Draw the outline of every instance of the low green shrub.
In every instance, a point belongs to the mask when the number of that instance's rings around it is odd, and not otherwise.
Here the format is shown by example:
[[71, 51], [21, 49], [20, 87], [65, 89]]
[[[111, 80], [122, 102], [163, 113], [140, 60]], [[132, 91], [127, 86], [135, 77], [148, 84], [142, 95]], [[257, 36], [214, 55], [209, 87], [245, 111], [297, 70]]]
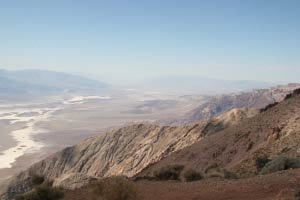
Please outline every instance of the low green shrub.
[[137, 192], [136, 185], [125, 177], [113, 177], [105, 179], [104, 179], [92, 184], [90, 188], [91, 192], [93, 195], [95, 200], [135, 200], [137, 197]]
[[154, 172], [154, 177], [159, 180], [180, 180], [180, 176], [182, 171], [184, 168], [184, 166], [180, 165], [168, 165], [170, 166], [163, 167], [157, 171]]
[[280, 156], [276, 158], [267, 163], [261, 170], [259, 173], [261, 175], [263, 175], [273, 173], [279, 171], [283, 171], [283, 170], [300, 168], [300, 159], [298, 158], [291, 158], [283, 156]]
[[31, 191], [22, 195], [17, 196], [15, 199], [16, 200], [58, 200], [63, 198], [64, 194], [62, 190], [57, 188], [54, 188], [50, 186], [46, 185], [40, 185]]
[[243, 179], [255, 177], [257, 174], [254, 172], [244, 172], [239, 174], [239, 178]]
[[300, 200], [300, 191], [296, 191], [294, 195], [295, 199], [296, 200]]
[[183, 175], [186, 181], [188, 182], [201, 180], [203, 177], [201, 173], [196, 171], [192, 169], [189, 169], [185, 171]]
[[45, 180], [44, 177], [36, 174], [34, 174], [31, 178], [31, 180], [32, 184], [36, 186], [39, 185], [43, 184]]
[[262, 157], [258, 157], [256, 160], [256, 165], [257, 171], [260, 171], [267, 163], [271, 161], [267, 156], [260, 156]]
[[225, 170], [223, 170], [224, 178], [227, 179], [238, 179], [239, 178], [237, 174], [231, 171]]

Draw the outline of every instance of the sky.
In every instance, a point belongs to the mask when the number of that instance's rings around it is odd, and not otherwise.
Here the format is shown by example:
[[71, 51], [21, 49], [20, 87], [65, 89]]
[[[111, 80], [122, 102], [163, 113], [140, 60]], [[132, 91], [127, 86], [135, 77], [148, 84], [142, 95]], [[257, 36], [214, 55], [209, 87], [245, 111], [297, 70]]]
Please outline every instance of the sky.
[[254, 80], [276, 82], [300, 82], [300, 0], [166, 0], [17, 0], [0, 0], [0, 67], [11, 70], [22, 69], [43, 69], [73, 73], [120, 84], [140, 81], [156, 77], [173, 76], [193, 76], [206, 77], [230, 80]]

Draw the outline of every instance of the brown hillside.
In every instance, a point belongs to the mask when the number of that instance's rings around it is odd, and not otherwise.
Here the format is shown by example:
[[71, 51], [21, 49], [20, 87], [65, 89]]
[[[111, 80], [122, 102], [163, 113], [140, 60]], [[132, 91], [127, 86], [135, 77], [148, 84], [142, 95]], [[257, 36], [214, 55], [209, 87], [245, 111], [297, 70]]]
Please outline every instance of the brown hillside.
[[296, 89], [300, 87], [300, 84], [291, 84], [273, 87], [268, 89], [263, 89], [255, 90], [248, 92], [235, 93], [231, 94], [226, 94], [219, 96], [215, 97], [211, 97], [208, 101], [200, 105], [187, 113], [182, 117], [178, 119], [173, 122], [175, 124], [183, 124], [190, 123], [201, 120], [205, 120], [210, 119], [224, 113], [236, 108], [254, 108], [259, 109], [263, 108], [268, 105], [273, 103], [282, 101], [285, 97]]
[[[239, 180], [204, 180], [196, 182], [185, 183], [173, 181], [160, 182], [142, 181], [136, 183], [138, 194], [138, 198], [135, 200], [299, 200], [300, 196], [300, 170], [290, 170], [288, 171], [280, 172], [270, 175], [264, 176], [260, 176], [252, 178]], [[84, 188], [73, 191], [68, 191], [65, 196], [64, 200], [92, 200], [89, 188]]]
[[174, 152], [189, 146], [205, 137], [206, 135], [214, 133], [234, 124], [238, 123], [248, 117], [251, 117], [258, 112], [250, 109], [232, 110], [208, 123], [203, 122], [185, 126], [178, 127], [147, 125], [142, 124], [129, 126], [106, 133], [106, 134], [87, 139], [77, 145], [65, 149], [34, 165], [11, 180], [8, 188], [4, 187], [0, 188], [0, 195], [2, 190], [8, 200], [16, 194], [30, 190], [28, 183], [32, 174], [39, 174], [46, 178], [54, 181], [54, 185], [66, 188], [75, 188], [80, 187], [88, 183], [92, 178], [100, 178], [115, 175], [123, 175], [131, 177], [136, 175], [149, 165], [158, 161]]
[[251, 171], [255, 171], [255, 161], [258, 156], [265, 155], [271, 158], [280, 154], [296, 157], [300, 157], [300, 95], [296, 93], [289, 98], [275, 106], [268, 109], [260, 114], [241, 123], [218, 133], [205, 138], [189, 147], [174, 153], [144, 170], [141, 175], [149, 175], [163, 166], [174, 164], [181, 164], [187, 167], [196, 169], [204, 172], [209, 167], [214, 166], [223, 167], [231, 170], [240, 172]]

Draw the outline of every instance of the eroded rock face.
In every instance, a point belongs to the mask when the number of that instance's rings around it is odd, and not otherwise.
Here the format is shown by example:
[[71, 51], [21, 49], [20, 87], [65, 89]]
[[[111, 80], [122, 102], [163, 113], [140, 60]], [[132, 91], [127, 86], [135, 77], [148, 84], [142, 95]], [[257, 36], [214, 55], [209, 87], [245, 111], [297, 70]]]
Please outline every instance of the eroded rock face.
[[60, 187], [71, 190], [82, 187], [92, 182], [95, 178], [94, 178], [83, 173], [67, 173], [58, 178], [57, 177], [53, 183], [54, 188], [55, 187]]
[[209, 128], [205, 122], [179, 127], [148, 125], [141, 124], [128, 126], [108, 133], [87, 139], [76, 145], [63, 150], [34, 165], [14, 178], [6, 189], [4, 199], [11, 199], [13, 195], [27, 191], [31, 188], [30, 177], [34, 174], [43, 176], [47, 179], [53, 181], [54, 185], [70, 189], [81, 187], [96, 178], [120, 175], [131, 177], [136, 175], [149, 166], [174, 152], [189, 146], [201, 140], [206, 134], [203, 129], [207, 130], [212, 129], [211, 134], [221, 122], [224, 128], [234, 124], [247, 117], [251, 117], [256, 112], [246, 109], [244, 110], [233, 110], [208, 123], [210, 124]]
[[87, 139], [75, 146], [67, 148], [34, 165], [24, 172], [19, 175], [13, 180], [8, 188], [8, 196], [4, 197], [8, 199], [15, 194], [27, 191], [30, 187], [30, 183], [29, 178], [31, 174], [37, 174], [43, 176], [49, 180], [53, 180], [56, 186], [66, 186], [73, 188], [79, 187], [92, 178], [105, 177], [115, 175], [122, 175], [131, 177], [138, 173], [147, 166], [159, 160], [163, 157], [175, 151], [179, 150], [196, 142], [201, 138], [201, 124], [196, 124], [192, 126], [176, 127], [149, 125], [138, 124], [126, 127], [98, 136]]

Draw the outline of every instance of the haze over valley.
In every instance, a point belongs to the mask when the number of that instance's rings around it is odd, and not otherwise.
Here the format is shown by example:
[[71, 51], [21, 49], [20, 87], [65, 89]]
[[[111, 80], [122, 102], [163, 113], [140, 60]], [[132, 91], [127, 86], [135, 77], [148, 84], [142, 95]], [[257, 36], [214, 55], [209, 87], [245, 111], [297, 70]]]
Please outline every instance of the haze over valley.
[[0, 1], [0, 200], [300, 200], [300, 59], [300, 0], [246, 0], [242, 1], [222, 0], [181, 1], [165, 0], [138, 1], [134, 0], [113, 1], [89, 0], [84, 1], [56, 0], [12, 0]]
[[[2, 86], [2, 94], [6, 96], [2, 97], [1, 110], [1, 127], [3, 131], [1, 135], [0, 176], [2, 180], [26, 168], [35, 162], [67, 146], [73, 145], [86, 138], [96, 134], [103, 133], [111, 129], [125, 126], [129, 124], [144, 123], [168, 125], [177, 125], [185, 123], [191, 123], [209, 119], [233, 108], [242, 108], [251, 103], [238, 104], [239, 96], [234, 97], [231, 101], [232, 106], [225, 107], [230, 101], [212, 103], [214, 97], [227, 99], [226, 94], [212, 95], [208, 91], [212, 85], [210, 85], [202, 92], [191, 94], [160, 90], [149, 90], [116, 88], [112, 85], [82, 77], [56, 72], [36, 70], [8, 71], [2, 70], [1, 80], [6, 82]], [[289, 86], [262, 90], [256, 98], [265, 97], [265, 101], [257, 100], [260, 104], [250, 106], [260, 108], [270, 103], [282, 100], [284, 96], [300, 85], [294, 84]], [[194, 114], [197, 110], [211, 112], [200, 116]], [[256, 87], [259, 82], [249, 82], [247, 88]], [[252, 96], [253, 91], [247, 89], [244, 93], [240, 93], [241, 98], [248, 93]], [[240, 85], [236, 82], [236, 88], [242, 87], [238, 90], [243, 90], [244, 84]], [[215, 106], [219, 107], [219, 111], [214, 110]], [[261, 88], [266, 87], [261, 82]], [[229, 81], [231, 86], [234, 82]], [[232, 93], [237, 91], [232, 89]], [[266, 96], [262, 97], [265, 92]]]

